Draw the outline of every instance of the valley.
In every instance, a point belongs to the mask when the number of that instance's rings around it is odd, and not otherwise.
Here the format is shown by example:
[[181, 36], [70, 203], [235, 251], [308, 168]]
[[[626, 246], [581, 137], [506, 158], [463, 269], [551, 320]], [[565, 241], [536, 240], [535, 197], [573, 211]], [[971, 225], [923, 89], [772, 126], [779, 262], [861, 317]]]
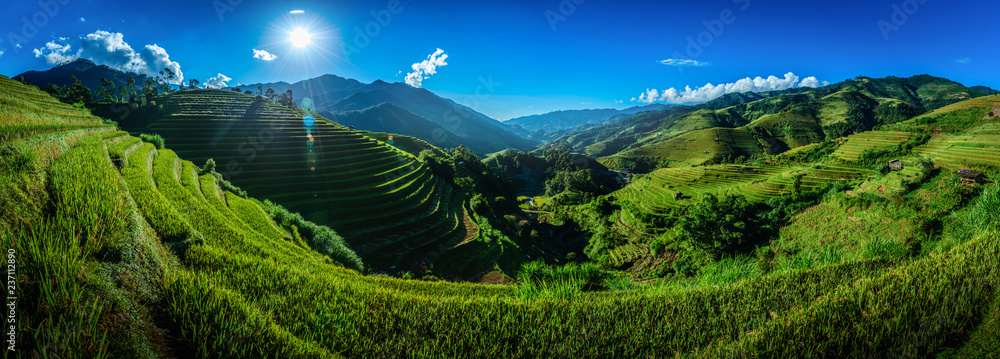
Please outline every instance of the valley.
[[0, 13], [7, 35], [0, 40], [0, 240], [7, 265], [3, 358], [127, 359], [230, 358], [999, 358], [1000, 349], [1000, 84], [988, 25], [1000, 8], [996, 2], [919, 3], [748, 1], [655, 2], [515, 1], [260, 2], [179, 0], [169, 3], [90, 0], [83, 2], [7, 2]]

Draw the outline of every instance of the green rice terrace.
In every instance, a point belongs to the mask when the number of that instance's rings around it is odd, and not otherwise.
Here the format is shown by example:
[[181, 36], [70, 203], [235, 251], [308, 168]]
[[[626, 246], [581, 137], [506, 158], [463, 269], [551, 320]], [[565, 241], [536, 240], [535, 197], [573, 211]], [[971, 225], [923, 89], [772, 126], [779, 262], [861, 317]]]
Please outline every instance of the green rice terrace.
[[398, 140], [401, 147], [390, 146], [380, 139], [344, 127], [311, 113], [296, 111], [247, 95], [221, 90], [198, 90], [181, 92], [158, 99], [163, 106], [163, 116], [150, 124], [142, 131], [160, 134], [181, 157], [200, 163], [212, 158], [218, 165], [218, 171], [252, 196], [270, 200], [300, 214], [308, 220], [329, 226], [338, 231], [369, 265], [385, 270], [395, 266], [412, 265], [413, 260], [432, 257], [462, 241], [467, 233], [476, 231], [463, 224], [465, 198], [436, 176], [408, 150], [416, 150], [416, 141]]
[[[0, 236], [16, 269], [16, 351], [4, 357], [75, 358], [605, 357], [995, 357], [1000, 351], [1000, 189], [993, 183], [963, 183], [951, 166], [974, 168], [996, 177], [989, 131], [942, 134], [908, 151], [899, 146], [876, 159], [902, 158], [906, 166], [901, 172], [851, 161], [853, 147], [876, 149], [908, 141], [902, 132], [881, 132], [813, 145], [786, 156], [756, 157], [743, 163], [660, 169], [640, 176], [624, 188], [581, 205], [551, 205], [552, 228], [592, 234], [583, 260], [530, 261], [513, 271], [495, 271], [514, 283], [493, 285], [391, 277], [371, 268], [403, 264], [468, 242], [467, 230], [484, 236], [501, 231], [465, 220], [473, 212], [484, 212], [482, 195], [469, 200], [419, 156], [429, 144], [394, 134], [396, 148], [385, 143], [389, 135], [356, 132], [314, 115], [228, 91], [187, 90], [157, 98], [163, 115], [132, 134], [33, 88], [0, 76]], [[742, 242], [744, 233], [767, 234], [765, 242]]]
[[909, 140], [913, 134], [906, 132], [870, 131], [857, 134], [847, 137], [834, 154], [835, 157], [847, 161], [857, 161], [863, 152], [888, 148], [893, 148], [902, 144]]

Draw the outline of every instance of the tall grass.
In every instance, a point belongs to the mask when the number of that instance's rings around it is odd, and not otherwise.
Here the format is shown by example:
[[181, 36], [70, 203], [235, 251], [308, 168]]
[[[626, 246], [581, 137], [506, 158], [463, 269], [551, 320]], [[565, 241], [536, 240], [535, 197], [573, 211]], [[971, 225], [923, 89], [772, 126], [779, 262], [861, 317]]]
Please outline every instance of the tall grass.
[[733, 283], [741, 280], [759, 278], [764, 274], [757, 264], [754, 258], [747, 256], [735, 256], [721, 259], [706, 266], [701, 268], [698, 273], [699, 284], [704, 285], [723, 285]]
[[973, 203], [970, 211], [962, 219], [965, 225], [974, 232], [981, 233], [1000, 229], [1000, 186], [996, 185], [991, 185], [984, 190], [978, 199]]
[[22, 314], [18, 316], [18, 348], [22, 351], [31, 348], [43, 357], [76, 358], [108, 358], [107, 330], [100, 327], [101, 316], [108, 309], [87, 288], [88, 284], [85, 275], [81, 275], [81, 269], [85, 267], [86, 259], [99, 249], [96, 243], [79, 241], [78, 234], [82, 230], [71, 220], [61, 217], [14, 230], [10, 235], [4, 235], [2, 243], [14, 245], [19, 263], [18, 271], [24, 279], [18, 286], [20, 290], [17, 310]]
[[143, 133], [139, 135], [143, 142], [151, 143], [155, 145], [157, 149], [165, 149], [165, 140], [158, 134], [151, 134]]
[[276, 203], [264, 201], [265, 211], [270, 215], [274, 222], [288, 226], [295, 226], [299, 232], [313, 250], [327, 256], [349, 268], [362, 271], [364, 267], [362, 260], [353, 250], [349, 248], [341, 236], [328, 227], [319, 225], [304, 219], [300, 214], [291, 212]]

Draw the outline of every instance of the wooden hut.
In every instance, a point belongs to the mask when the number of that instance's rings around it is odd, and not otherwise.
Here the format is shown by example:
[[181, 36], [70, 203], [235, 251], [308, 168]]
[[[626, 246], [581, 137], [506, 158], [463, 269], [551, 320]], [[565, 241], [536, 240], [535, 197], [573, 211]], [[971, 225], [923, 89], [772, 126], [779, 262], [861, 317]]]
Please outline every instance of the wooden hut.
[[981, 172], [964, 169], [959, 171], [960, 176], [963, 184], [979, 184], [984, 183], [986, 179], [984, 174]]
[[676, 192], [675, 193], [674, 198], [675, 200], [679, 200], [683, 199], [683, 195], [682, 192], [678, 191]]
[[895, 171], [899, 171], [903, 169], [903, 163], [898, 159], [894, 159], [888, 162], [888, 164], [890, 170]]

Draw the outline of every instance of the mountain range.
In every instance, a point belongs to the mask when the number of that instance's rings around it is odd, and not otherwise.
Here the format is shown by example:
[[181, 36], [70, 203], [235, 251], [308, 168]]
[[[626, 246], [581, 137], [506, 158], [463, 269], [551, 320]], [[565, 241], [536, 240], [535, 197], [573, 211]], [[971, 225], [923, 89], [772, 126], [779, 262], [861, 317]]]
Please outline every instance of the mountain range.
[[549, 140], [568, 134], [599, 126], [615, 123], [625, 118], [629, 115], [641, 112], [660, 110], [674, 106], [667, 104], [655, 103], [643, 106], [636, 106], [620, 110], [607, 108], [601, 109], [562, 110], [541, 114], [518, 117], [504, 122], [504, 124], [516, 126], [524, 131], [518, 132], [529, 137], [535, 137]]
[[749, 157], [755, 154], [775, 154], [829, 138], [835, 138], [893, 123], [954, 103], [982, 96], [996, 90], [981, 86], [972, 88], [947, 79], [918, 74], [909, 78], [889, 77], [881, 78], [859, 77], [819, 88], [802, 88], [760, 93], [732, 93], [699, 105], [674, 107], [663, 110], [637, 113], [614, 123], [563, 136], [553, 141], [597, 157], [604, 157], [601, 162], [613, 168], [639, 170], [667, 166], [690, 166], [742, 156]]
[[49, 84], [67, 87], [73, 84], [72, 75], [80, 80], [82, 85], [93, 90], [100, 88], [102, 77], [112, 82], [117, 86], [126, 84], [129, 77], [134, 78], [137, 87], [141, 87], [149, 77], [143, 74], [124, 72], [113, 69], [105, 65], [98, 65], [89, 60], [82, 59], [77, 60], [57, 66], [45, 71], [27, 71], [12, 78], [17, 79], [23, 78], [23, 81], [43, 89]]
[[[278, 93], [291, 90], [297, 99], [310, 98], [316, 112], [330, 118], [346, 118], [337, 114], [363, 110], [385, 103], [391, 103], [424, 119], [402, 127], [388, 128], [382, 127], [383, 122], [376, 124], [376, 118], [365, 120], [357, 119], [357, 113], [346, 117], [353, 118], [351, 125], [363, 130], [385, 131], [420, 137], [436, 129], [444, 130], [463, 140], [457, 141], [478, 153], [495, 152], [510, 148], [528, 149], [537, 145], [539, 141], [522, 136], [514, 132], [514, 128], [449, 99], [443, 98], [426, 89], [416, 88], [403, 83], [390, 83], [379, 80], [367, 84], [333, 75], [326, 75], [290, 84], [284, 82], [243, 85], [243, 88], [255, 89], [259, 86], [273, 89]], [[434, 137], [424, 139], [433, 142]]]
[[[277, 94], [291, 90], [296, 101], [302, 105], [309, 101], [313, 110], [331, 118], [351, 119], [350, 124], [361, 130], [386, 131], [424, 138], [429, 141], [439, 138], [441, 143], [434, 143], [445, 147], [463, 145], [480, 154], [495, 152], [510, 148], [517, 149], [531, 149], [539, 144], [539, 140], [526, 137], [516, 133], [516, 127], [506, 125], [468, 107], [439, 96], [425, 89], [412, 87], [403, 83], [390, 83], [378, 80], [368, 84], [334, 75], [325, 75], [294, 83], [281, 82], [240, 85], [241, 90], [273, 89]], [[124, 84], [129, 76], [134, 77], [137, 84], [143, 84], [148, 76], [122, 72], [103, 65], [97, 65], [86, 59], [78, 60], [43, 71], [28, 71], [15, 77], [42, 88], [51, 83], [62, 86], [72, 85], [74, 75], [87, 87], [96, 91], [101, 85], [101, 78], [106, 78], [117, 85]], [[406, 117], [411, 121], [386, 128], [375, 117], [365, 120], [357, 116], [363, 114], [381, 114], [384, 119], [386, 109], [393, 113], [388, 118]], [[390, 102], [396, 107], [385, 107], [371, 111], [360, 111]], [[433, 132], [438, 136], [425, 137]]]

